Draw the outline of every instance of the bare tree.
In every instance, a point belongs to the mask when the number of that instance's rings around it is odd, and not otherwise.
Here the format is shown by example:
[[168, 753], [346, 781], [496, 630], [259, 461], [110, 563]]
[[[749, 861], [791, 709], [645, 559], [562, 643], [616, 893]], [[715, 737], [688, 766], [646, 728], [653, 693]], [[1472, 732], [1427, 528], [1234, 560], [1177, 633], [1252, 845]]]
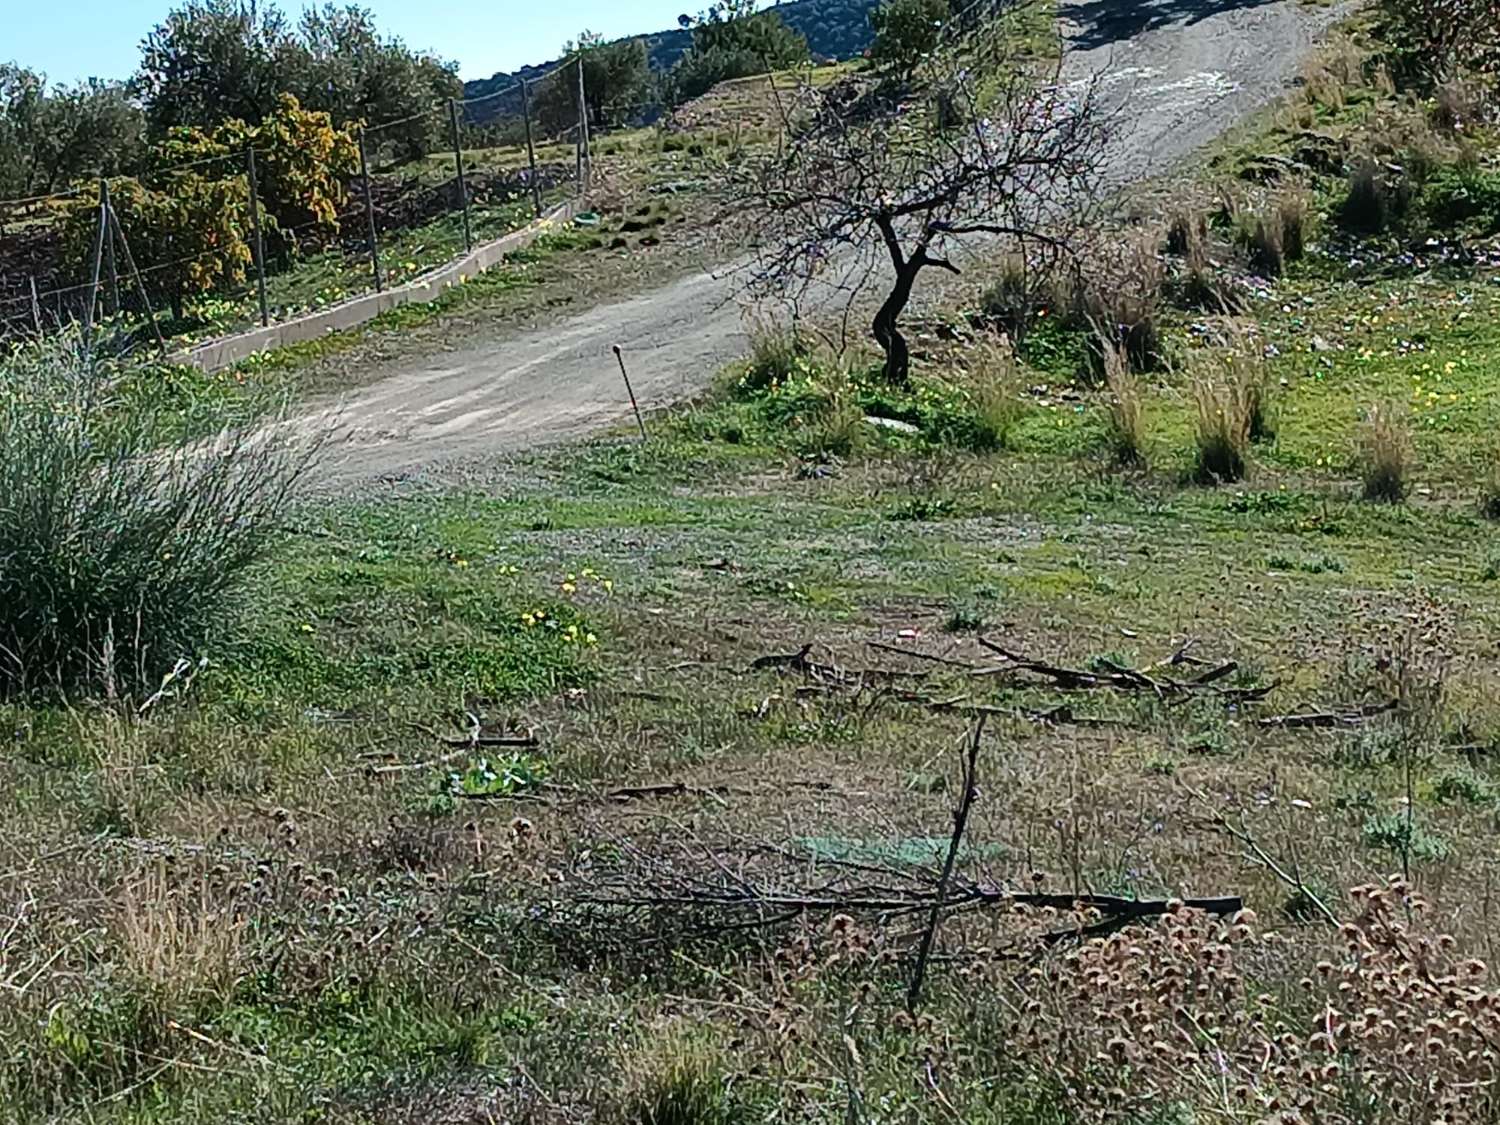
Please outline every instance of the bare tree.
[[750, 232], [756, 252], [749, 268], [751, 291], [803, 301], [825, 299], [829, 288], [852, 305], [872, 285], [888, 286], [871, 325], [871, 335], [884, 352], [886, 377], [898, 385], [909, 381], [910, 352], [899, 324], [924, 269], [959, 272], [952, 255], [966, 239], [1004, 240], [1012, 251], [1070, 257], [1086, 204], [1096, 196], [1104, 137], [1093, 84], [1062, 85], [1015, 61], [991, 60], [982, 67], [954, 62], [917, 94], [841, 84], [822, 89], [805, 86], [782, 97], [783, 139], [777, 152], [731, 171], [729, 186], [740, 230]]

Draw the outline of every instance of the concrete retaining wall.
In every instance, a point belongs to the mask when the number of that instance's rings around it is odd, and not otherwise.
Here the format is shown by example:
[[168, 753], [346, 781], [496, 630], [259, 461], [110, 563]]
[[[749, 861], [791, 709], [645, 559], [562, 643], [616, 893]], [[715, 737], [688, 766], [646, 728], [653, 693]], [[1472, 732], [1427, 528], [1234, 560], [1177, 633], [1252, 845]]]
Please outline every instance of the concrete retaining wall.
[[413, 303], [432, 302], [446, 290], [501, 263], [506, 256], [533, 244], [551, 224], [570, 221], [578, 210], [578, 203], [570, 201], [548, 211], [538, 223], [477, 247], [463, 257], [396, 288], [359, 297], [302, 317], [204, 343], [170, 357], [174, 362], [194, 365], [205, 371], [221, 370], [257, 353], [315, 339], [364, 324], [390, 309]]

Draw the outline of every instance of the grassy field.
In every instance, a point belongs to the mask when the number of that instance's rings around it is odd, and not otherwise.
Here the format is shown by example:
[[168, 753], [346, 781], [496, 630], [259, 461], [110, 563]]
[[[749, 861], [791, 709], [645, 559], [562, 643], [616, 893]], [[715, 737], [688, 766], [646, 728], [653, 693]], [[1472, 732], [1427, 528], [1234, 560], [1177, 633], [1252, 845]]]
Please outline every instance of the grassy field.
[[[496, 465], [487, 488], [301, 509], [196, 676], [177, 680], [143, 713], [83, 702], [0, 704], [11, 747], [0, 760], [0, 1102], [14, 1121], [568, 1122], [1393, 1120], [1493, 1119], [1494, 834], [1500, 815], [1500, 725], [1493, 641], [1500, 623], [1500, 526], [1493, 521], [1500, 284], [1477, 226], [1446, 265], [1413, 257], [1410, 230], [1355, 238], [1340, 227], [1347, 189], [1342, 172], [1310, 177], [1309, 251], [1272, 279], [1236, 263], [1246, 225], [1226, 213], [1209, 227], [1215, 260], [1244, 297], [1237, 315], [1162, 305], [1163, 362], [1138, 375], [1140, 461], [1121, 467], [1110, 417], [1121, 396], [1084, 377], [1089, 340], [1067, 325], [1033, 329], [1015, 366], [969, 309], [925, 327], [912, 389], [771, 338], [704, 401], [652, 417], [649, 443], [621, 437]], [[1262, 363], [1266, 421], [1240, 481], [1198, 484], [1199, 385], [1249, 361]], [[945, 885], [970, 896], [943, 917], [919, 1005], [909, 1002], [915, 952], [961, 807], [969, 818]], [[1268, 118], [1217, 157], [1252, 210], [1265, 202], [1242, 172], [1301, 135]], [[1349, 82], [1343, 107], [1312, 112], [1356, 150], [1391, 99]], [[1401, 503], [1365, 500], [1372, 457], [1400, 448]], [[1165, 919], [1113, 930], [1116, 900], [1094, 895], [1160, 905]], [[1182, 908], [1179, 899], [1229, 899], [1222, 921]], [[1396, 419], [1382, 444], [1368, 422], [1379, 403]]]

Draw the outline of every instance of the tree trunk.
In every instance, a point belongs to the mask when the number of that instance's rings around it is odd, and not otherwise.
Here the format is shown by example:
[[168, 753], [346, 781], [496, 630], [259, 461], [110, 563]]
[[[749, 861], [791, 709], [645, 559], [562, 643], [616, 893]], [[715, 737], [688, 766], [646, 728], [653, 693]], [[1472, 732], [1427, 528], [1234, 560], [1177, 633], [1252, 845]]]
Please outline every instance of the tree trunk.
[[908, 344], [899, 328], [899, 319], [909, 302], [917, 275], [923, 264], [920, 257], [915, 257], [898, 270], [894, 287], [882, 305], [872, 324], [872, 333], [885, 355], [884, 375], [894, 386], [905, 387], [909, 385], [910, 356]]

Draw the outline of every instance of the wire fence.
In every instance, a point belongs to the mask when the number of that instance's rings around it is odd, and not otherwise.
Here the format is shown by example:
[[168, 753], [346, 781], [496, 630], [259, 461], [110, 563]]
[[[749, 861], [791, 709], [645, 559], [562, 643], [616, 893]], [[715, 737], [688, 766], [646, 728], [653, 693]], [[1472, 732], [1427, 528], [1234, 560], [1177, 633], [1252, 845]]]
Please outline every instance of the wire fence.
[[[342, 184], [335, 215], [294, 221], [275, 214], [263, 182], [270, 151], [247, 149], [20, 199], [0, 200], [0, 341], [40, 337], [77, 325], [89, 337], [122, 352], [151, 347], [164, 355], [212, 339], [306, 315], [364, 295], [401, 286], [460, 258], [471, 249], [523, 227], [559, 203], [588, 195], [593, 173], [592, 134], [607, 124], [641, 124], [660, 110], [587, 107], [581, 60], [473, 99], [454, 99], [356, 130], [359, 169]], [[187, 191], [202, 191], [201, 178], [235, 182], [250, 222], [231, 245], [203, 245], [200, 233], [151, 227], [131, 207], [143, 189], [155, 193], [157, 208], [187, 202]]]

